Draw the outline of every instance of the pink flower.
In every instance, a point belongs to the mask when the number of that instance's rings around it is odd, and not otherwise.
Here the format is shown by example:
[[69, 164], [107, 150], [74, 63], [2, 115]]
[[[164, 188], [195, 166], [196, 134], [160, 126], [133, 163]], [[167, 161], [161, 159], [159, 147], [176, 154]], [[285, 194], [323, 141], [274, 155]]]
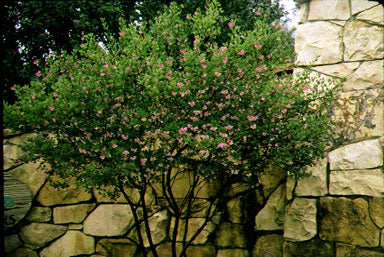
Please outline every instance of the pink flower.
[[97, 110], [97, 114], [100, 115], [102, 112], [102, 110]]
[[276, 84], [276, 88], [280, 88], [278, 89], [282, 88], [282, 85], [281, 84]]
[[261, 55], [257, 57], [261, 60], [265, 59], [264, 58], [264, 57], [265, 56]]
[[222, 60], [223, 64], [225, 64], [229, 61], [228, 60], [225, 56]]
[[237, 53], [239, 55], [244, 55], [244, 51], [242, 50]]
[[121, 153], [124, 155], [128, 155], [129, 153], [129, 151], [125, 150]]
[[141, 164], [144, 165], [146, 163], [147, 159], [148, 158], [143, 158], [141, 159], [140, 160]]
[[11, 87], [10, 89], [11, 91], [15, 91], [16, 90], [15, 87]]
[[255, 50], [256, 49], [260, 49], [261, 47], [262, 46], [258, 43], [254, 43]]
[[173, 61], [171, 60], [167, 60], [167, 64], [170, 65], [172, 65]]
[[260, 72], [263, 71], [263, 67], [256, 67], [256, 71]]
[[182, 128], [179, 129], [179, 134], [185, 134], [186, 133], [188, 128], [186, 127]]
[[242, 71], [239, 67], [237, 70], [238, 73], [241, 73]]
[[288, 104], [287, 103], [286, 108], [290, 108], [291, 106], [292, 105]]
[[256, 124], [253, 124], [249, 127], [254, 130], [255, 128], [256, 130]]
[[255, 13], [257, 16], [261, 15], [260, 11], [256, 11]]
[[195, 105], [195, 102], [193, 101], [187, 103], [192, 107]]
[[216, 71], [215, 74], [216, 78], [217, 77], [221, 76], [221, 73]]
[[36, 60], [32, 63], [37, 66], [39, 64], [39, 60]]
[[180, 88], [184, 86], [184, 84], [180, 82], [179, 82], [178, 81], [177, 86]]
[[276, 39], [277, 41], [281, 41], [281, 39], [279, 35]]
[[227, 47], [223, 46], [219, 49], [221, 49], [221, 51], [225, 52], [227, 49]]
[[35, 97], [32, 93], [30, 96], [33, 101], [35, 98]]
[[201, 64], [202, 69], [206, 69], [207, 67], [207, 66], [203, 64], [202, 66]]
[[54, 111], [56, 109], [52, 106], [50, 106], [47, 108], [51, 111]]
[[200, 63], [204, 63], [205, 61], [205, 59], [204, 58], [200, 60]]
[[122, 38], [123, 36], [124, 38], [125, 34], [124, 32], [120, 32], [119, 34]]
[[227, 144], [225, 143], [220, 143], [217, 145], [218, 146], [216, 147], [221, 149], [227, 146]]
[[136, 158], [136, 156], [133, 156], [129, 158], [131, 159], [129, 160], [134, 161]]
[[195, 39], [193, 42], [193, 44], [198, 44], [200, 42], [199, 39]]
[[186, 15], [186, 19], [189, 20], [190, 18], [190, 16], [188, 15]]
[[36, 77], [40, 77], [42, 75], [40, 71], [39, 71], [35, 73]]
[[247, 116], [247, 119], [250, 121], [256, 121], [258, 118], [258, 116]]
[[232, 21], [228, 23], [228, 27], [230, 27], [230, 28], [234, 26], [235, 25], [234, 22], [232, 22]]
[[54, 122], [56, 121], [55, 118], [50, 119]]
[[185, 50], [180, 50], [180, 53], [184, 55], [188, 52]]
[[123, 140], [127, 140], [128, 138], [128, 134], [127, 136], [125, 135], [121, 135], [121, 136]]
[[102, 161], [103, 159], [104, 161], [105, 157], [104, 155], [100, 155], [99, 157]]
[[261, 101], [265, 101], [265, 98], [263, 97], [260, 98]]
[[105, 74], [104, 73], [100, 73], [100, 76], [104, 76]]
[[285, 107], [284, 109], [280, 111], [283, 113], [286, 113], [287, 111], [287, 109]]
[[163, 63], [162, 65], [161, 63], [159, 66], [160, 69], [163, 69], [164, 67]]

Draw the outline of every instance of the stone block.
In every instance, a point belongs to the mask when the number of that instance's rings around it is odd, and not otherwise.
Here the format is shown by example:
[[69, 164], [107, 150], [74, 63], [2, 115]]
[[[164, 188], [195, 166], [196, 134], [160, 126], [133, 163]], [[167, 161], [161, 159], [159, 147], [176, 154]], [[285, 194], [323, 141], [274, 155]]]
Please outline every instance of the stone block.
[[349, 1], [347, 0], [312, 0], [309, 4], [309, 13], [308, 20], [347, 20], [350, 18], [350, 14]]
[[8, 253], [18, 248], [22, 245], [18, 236], [19, 235], [11, 235], [9, 236], [5, 236], [4, 239], [4, 249], [6, 253]]
[[350, 199], [343, 197], [324, 197], [320, 199], [319, 219], [320, 229], [319, 235], [322, 240], [329, 241], [333, 241], [360, 246], [365, 247], [379, 247], [380, 230], [372, 221], [369, 214], [368, 202], [362, 198]]
[[106, 237], [117, 236], [121, 236], [125, 234], [134, 224], [132, 213], [129, 205], [121, 204], [101, 204], [94, 210], [88, 216], [83, 223], [84, 227], [84, 233], [89, 235]]
[[384, 172], [380, 169], [373, 169], [371, 170], [357, 170], [335, 171], [331, 171], [330, 176], [329, 191], [331, 195], [363, 195], [370, 196], [379, 197], [384, 195]]
[[65, 206], [55, 207], [53, 210], [53, 220], [55, 224], [77, 223], [81, 223], [86, 217], [93, 209], [95, 206], [95, 204], [77, 204], [79, 205], [75, 205]]
[[36, 222], [41, 223], [46, 222], [50, 222], [52, 218], [52, 212], [50, 208], [48, 207], [32, 207], [30, 211], [27, 215], [26, 219], [30, 222]]
[[[383, 27], [375, 26], [362, 21], [352, 20], [345, 25], [344, 30], [344, 35], [343, 40], [345, 48], [344, 51], [344, 61], [372, 60], [379, 59], [383, 59]], [[329, 38], [330, 41], [334, 39]]]
[[137, 256], [137, 246], [132, 243], [129, 239], [101, 239], [97, 244], [96, 248], [96, 252], [103, 255], [103, 256], [114, 257], [128, 257]]
[[287, 200], [292, 200], [294, 196], [294, 192], [296, 187], [297, 182], [296, 178], [292, 175], [288, 175], [287, 177], [286, 186], [286, 194]]
[[342, 27], [325, 21], [320, 21], [318, 22], [307, 23], [299, 25], [296, 32], [295, 45], [295, 50], [297, 54], [297, 59], [296, 61], [298, 65], [332, 64], [341, 62], [343, 55]]
[[302, 4], [300, 7], [300, 9], [298, 15], [298, 24], [301, 24], [307, 22], [308, 18], [309, 10], [309, 5], [307, 4]]
[[326, 158], [318, 161], [315, 165], [306, 169], [306, 173], [311, 175], [307, 177], [298, 178], [297, 183], [295, 190], [295, 194], [298, 196], [323, 196], [328, 193], [327, 186], [327, 163], [328, 165]]
[[93, 237], [86, 235], [79, 231], [69, 230], [61, 237], [45, 248], [40, 252], [40, 257], [53, 257], [51, 256], [59, 257], [63, 257], [83, 255], [89, 255], [95, 252], [95, 241]]
[[241, 257], [249, 257], [251, 256], [248, 250], [240, 249], [219, 249], [217, 253], [216, 257], [234, 257], [232, 256]]
[[381, 240], [380, 245], [384, 250], [384, 229], [382, 229], [381, 232]]
[[243, 223], [246, 221], [243, 206], [243, 202], [245, 200], [241, 197], [237, 197], [228, 201], [226, 205], [230, 221], [233, 223]]
[[343, 146], [334, 150], [329, 153], [330, 167], [331, 170], [345, 170], [364, 169], [375, 168], [383, 165], [383, 153], [382, 148], [378, 139], [374, 139], [372, 140], [367, 140], [356, 143]]
[[374, 7], [359, 14], [358, 14], [356, 18], [359, 20], [365, 21], [381, 25], [384, 25], [384, 18], [383, 11], [384, 13], [383, 6], [381, 5], [377, 5], [379, 6]]
[[7, 257], [39, 257], [39, 256], [35, 251], [28, 248], [18, 248], [18, 249], [14, 251], [7, 255]]
[[334, 257], [355, 257], [353, 256], [360, 257], [382, 257], [383, 255], [383, 253], [378, 252], [378, 251], [366, 249], [361, 249], [357, 247], [352, 245], [336, 243], [336, 256]]
[[351, 9], [352, 15], [354, 15], [358, 13], [371, 8], [379, 4], [377, 1], [363, 0], [351, 0]]
[[298, 242], [293, 242], [285, 241], [283, 245], [283, 257], [329, 257], [333, 256], [333, 247], [331, 243], [327, 242], [318, 241]]
[[329, 76], [333, 76], [339, 78], [345, 78], [351, 74], [360, 66], [360, 62], [352, 62], [350, 63], [344, 63], [328, 65], [316, 66], [310, 68], [314, 70]]
[[[195, 256], [208, 257], [216, 257], [216, 250], [214, 246], [194, 246], [192, 245], [187, 248], [186, 252], [186, 256], [191, 256], [191, 257]], [[160, 257], [172, 257], [172, 251], [170, 242], [165, 244], [162, 244], [156, 247], [157, 252]], [[176, 247], [176, 251], [178, 255], [181, 252], [182, 248], [182, 244], [177, 242]], [[153, 257], [153, 255], [151, 251], [148, 255], [149, 257]]]
[[25, 226], [20, 229], [19, 235], [24, 244], [32, 249], [36, 249], [40, 248], [64, 234], [67, 230], [67, 226], [56, 225], [44, 223], [32, 223], [26, 226]]
[[295, 198], [290, 207], [288, 207], [285, 215], [284, 230], [284, 235], [285, 239], [292, 241], [304, 241], [308, 240], [312, 238], [316, 235], [317, 231], [317, 225], [316, 216], [317, 214], [316, 199]]
[[242, 225], [238, 224], [226, 223], [222, 223], [219, 227], [219, 228], [216, 232], [215, 245], [219, 247], [243, 248], [247, 248], [247, 238], [245, 234], [244, 228]]
[[376, 197], [372, 198], [369, 198], [369, 209], [370, 215], [375, 224], [380, 228], [384, 228], [384, 197]]
[[283, 245], [284, 239], [282, 235], [275, 234], [272, 234], [268, 235], [264, 235], [258, 238], [254, 247], [252, 251], [252, 257], [264, 257], [268, 256], [279, 257], [283, 257]]
[[274, 166], [272, 167], [268, 167], [264, 172], [260, 174], [259, 178], [259, 182], [262, 186], [262, 189], [264, 197], [267, 198], [276, 190], [283, 180], [285, 180], [287, 175], [285, 171], [279, 168], [279, 167]]
[[[167, 210], [163, 210], [152, 215], [148, 220], [151, 233], [152, 242], [156, 245], [160, 243], [165, 240], [168, 235], [168, 231], [170, 222], [169, 217]], [[148, 238], [146, 235], [146, 232], [144, 224], [141, 224], [140, 229], [141, 229], [141, 233], [143, 236], [144, 245], [145, 247], [149, 247], [150, 246]], [[130, 234], [130, 235], [134, 236], [135, 239], [137, 239], [137, 233], [135, 229], [134, 228]]]
[[[207, 224], [199, 234], [193, 241], [193, 244], [204, 244], [208, 242], [210, 236], [215, 229], [216, 225], [212, 222], [208, 222]], [[205, 220], [204, 218], [190, 218], [188, 221], [188, 229], [186, 238], [187, 242], [200, 228], [203, 224]], [[180, 242], [183, 240], [185, 230], [186, 220], [182, 218], [179, 222], [177, 238], [177, 241]], [[172, 234], [174, 229], [175, 219], [171, 219], [170, 229], [169, 232], [169, 236], [172, 237]]]
[[360, 66], [349, 75], [346, 78], [346, 80], [343, 85], [343, 91], [350, 91], [366, 89], [375, 88], [383, 89], [383, 60], [378, 60], [376, 61], [370, 61], [362, 62]]
[[255, 230], [283, 230], [284, 226], [284, 220], [286, 200], [286, 189], [285, 184], [280, 185], [272, 194], [264, 207], [257, 215], [255, 219]]

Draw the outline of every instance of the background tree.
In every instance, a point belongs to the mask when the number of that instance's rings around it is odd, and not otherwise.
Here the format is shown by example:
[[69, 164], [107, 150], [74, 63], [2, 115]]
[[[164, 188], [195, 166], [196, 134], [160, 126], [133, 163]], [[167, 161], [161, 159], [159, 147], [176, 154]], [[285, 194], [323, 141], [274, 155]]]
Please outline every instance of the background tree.
[[[290, 62], [292, 49], [281, 40], [288, 34], [276, 23], [270, 23], [267, 13], [255, 12], [256, 19], [253, 30], [246, 30], [221, 13], [218, 2], [214, 1], [204, 10], [198, 9], [184, 16], [182, 7], [173, 4], [161, 15], [148, 23], [123, 25], [117, 40], [107, 34], [106, 48], [100, 47], [94, 34], [85, 36], [82, 45], [72, 53], [50, 55], [45, 71], [36, 72], [36, 80], [25, 86], [14, 86], [18, 100], [15, 105], [5, 104], [4, 123], [5, 127], [24, 132], [37, 132], [22, 147], [26, 154], [22, 161], [43, 160], [54, 185], [65, 188], [71, 178], [90, 191], [111, 188], [106, 193], [112, 197], [122, 194], [130, 205], [135, 222], [136, 237], [131, 237], [145, 255], [150, 251], [157, 257], [156, 244], [152, 239], [149, 218], [158, 208], [165, 209], [173, 222], [170, 238], [173, 257], [183, 256], [187, 248], [212, 219], [224, 202], [225, 191], [234, 183], [246, 183], [252, 188], [260, 186], [258, 178], [271, 164], [299, 176], [305, 167], [324, 155], [328, 139], [329, 109], [334, 92], [318, 83], [309, 88], [311, 80], [305, 76], [295, 79], [288, 75], [276, 76], [275, 72], [280, 66]], [[209, 196], [203, 224], [189, 236], [188, 223], [200, 190], [207, 185], [217, 185], [217, 189]], [[190, 184], [184, 196], [177, 196], [173, 187], [180, 175], [189, 177]], [[133, 197], [124, 192], [127, 187], [139, 192]], [[154, 195], [155, 202], [148, 202], [146, 197], [149, 193]], [[225, 42], [221, 41], [223, 33], [229, 39]], [[179, 241], [181, 249], [176, 248]]]
[[[37, 1], [6, 1], [3, 6], [4, 15], [3, 19], [2, 48], [3, 53], [2, 68], [2, 74], [6, 74], [4, 81], [3, 96], [6, 101], [11, 102], [15, 100], [14, 95], [10, 89], [13, 85], [18, 84], [22, 85], [27, 84], [34, 78], [37, 71], [44, 68], [46, 57], [54, 51], [59, 52], [64, 50], [68, 52], [78, 48], [81, 42], [81, 37], [86, 34], [93, 33], [98, 41], [106, 42], [106, 31], [103, 25], [102, 19], [108, 27], [108, 33], [116, 39], [119, 31], [119, 18], [123, 18], [129, 23], [152, 20], [159, 12], [169, 5], [170, 0], [143, 1], [121, 0], [98, 0], [56, 1], [41, 0]], [[254, 11], [261, 9], [268, 10], [270, 21], [278, 19], [284, 14], [277, 4], [268, 0], [238, 0], [234, 1], [220, 0], [225, 16], [237, 20], [237, 24], [245, 29], [253, 29], [255, 18]], [[183, 14], [191, 13], [198, 7], [203, 8], [206, 4], [206, 0], [178, 0], [177, 3], [184, 4]], [[34, 65], [34, 61], [39, 61], [38, 65]]]

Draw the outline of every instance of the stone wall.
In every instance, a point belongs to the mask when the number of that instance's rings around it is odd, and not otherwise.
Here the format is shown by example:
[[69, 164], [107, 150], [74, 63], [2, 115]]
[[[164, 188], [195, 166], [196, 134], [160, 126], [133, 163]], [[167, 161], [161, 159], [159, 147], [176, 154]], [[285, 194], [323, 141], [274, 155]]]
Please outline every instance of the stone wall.
[[[270, 169], [260, 179], [261, 186], [253, 192], [239, 184], [227, 193], [227, 202], [213, 222], [209, 224], [188, 250], [188, 256], [219, 257], [312, 257], [344, 257], [355, 256], [384, 257], [384, 194], [383, 149], [384, 144], [383, 109], [383, 7], [374, 1], [358, 0], [320, 0], [304, 1], [295, 0], [301, 3], [300, 22], [296, 35], [297, 66], [308, 67], [326, 77], [345, 79], [339, 98], [334, 107], [335, 119], [339, 123], [338, 135], [327, 158], [308, 169], [310, 176], [296, 180], [286, 176], [285, 171]], [[4, 161], [6, 173], [26, 184], [31, 192], [32, 204], [25, 217], [6, 231], [5, 250], [10, 257], [38, 257], [100, 256], [121, 257], [138, 256], [137, 249], [128, 238], [134, 237], [133, 220], [129, 207], [122, 199], [112, 202], [96, 192], [88, 193], [73, 185], [65, 190], [56, 190], [50, 186], [37, 164], [25, 164], [20, 166], [12, 161], [20, 155], [20, 151], [16, 146], [24, 141], [29, 135], [16, 135], [4, 130]], [[150, 219], [150, 225], [161, 257], [171, 256], [168, 238], [172, 220], [167, 212], [160, 208]], [[206, 197], [202, 196], [198, 209], [190, 222], [190, 230], [195, 228], [203, 221], [198, 211], [205, 206]], [[187, 182], [181, 179], [180, 184]]]

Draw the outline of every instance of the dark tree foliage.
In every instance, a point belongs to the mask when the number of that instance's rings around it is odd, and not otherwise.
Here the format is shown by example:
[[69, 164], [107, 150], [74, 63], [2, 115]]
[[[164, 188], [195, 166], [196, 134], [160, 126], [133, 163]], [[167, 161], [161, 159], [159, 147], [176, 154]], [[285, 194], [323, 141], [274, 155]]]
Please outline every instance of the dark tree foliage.
[[[172, 0], [146, 0], [142, 1], [128, 0], [95, 0], [49, 1], [45, 0], [35, 1], [25, 1], [6, 1], [3, 5], [3, 21], [2, 45], [3, 55], [1, 68], [4, 75], [3, 100], [12, 103], [16, 99], [10, 88], [16, 84], [22, 85], [27, 84], [35, 78], [34, 74], [39, 70], [44, 69], [45, 57], [52, 52], [71, 51], [79, 47], [83, 35], [93, 33], [98, 40], [108, 43], [105, 36], [107, 32], [116, 38], [119, 31], [119, 18], [123, 18], [130, 23], [137, 21], [148, 21], [153, 19], [158, 13], [169, 5]], [[224, 15], [230, 19], [234, 19], [245, 29], [252, 29], [255, 18], [253, 11], [260, 9], [268, 10], [271, 21], [278, 19], [282, 16], [283, 12], [276, 3], [271, 3], [271, 0], [221, 0], [220, 3], [224, 11]], [[175, 0], [179, 4], [183, 4], [185, 13], [193, 13], [196, 8], [204, 9], [208, 0]], [[38, 65], [34, 64], [35, 60], [39, 60]], [[103, 20], [108, 29], [103, 24]]]

